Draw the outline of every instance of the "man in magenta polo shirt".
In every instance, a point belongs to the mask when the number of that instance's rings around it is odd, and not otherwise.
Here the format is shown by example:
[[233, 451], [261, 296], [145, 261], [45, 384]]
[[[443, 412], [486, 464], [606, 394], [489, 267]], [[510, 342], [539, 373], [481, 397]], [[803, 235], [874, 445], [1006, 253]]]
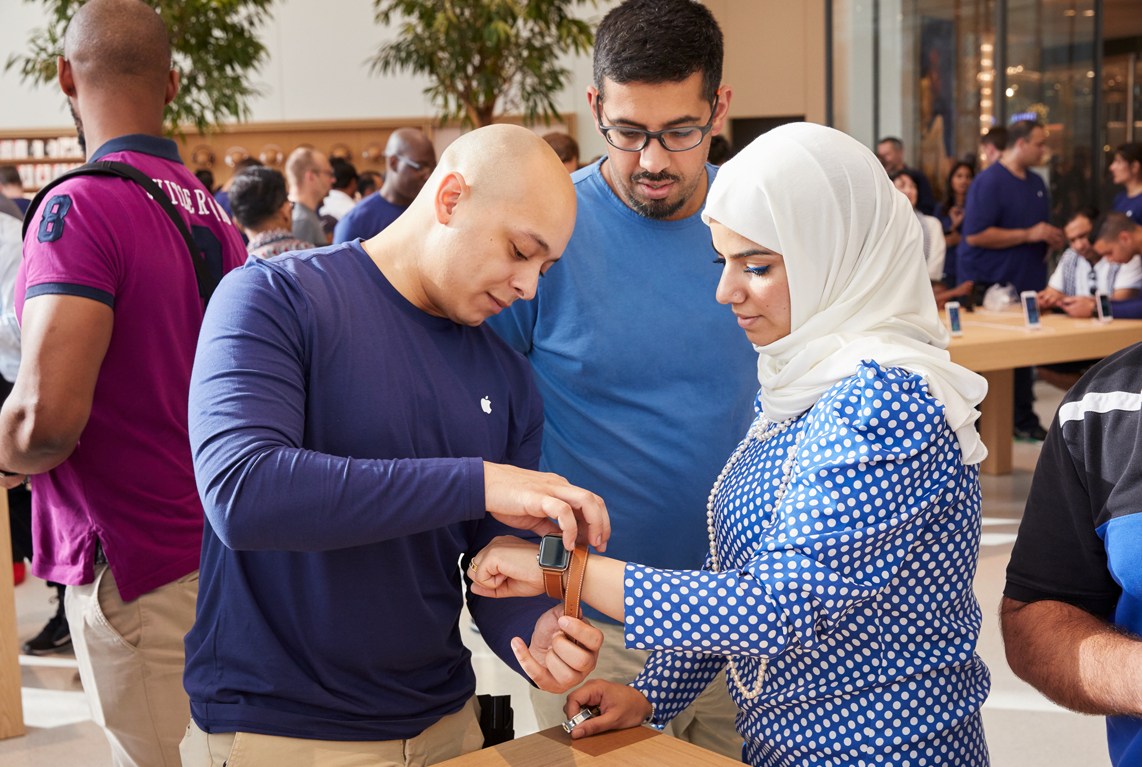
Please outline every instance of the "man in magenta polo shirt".
[[[42, 203], [27, 227], [16, 295], [22, 327], [23, 361], [13, 392], [0, 411], [0, 464], [10, 485], [30, 474], [34, 485], [35, 574], [68, 585], [65, 602], [83, 685], [97, 722], [108, 735], [115, 765], [178, 765], [178, 746], [190, 714], [182, 683], [183, 637], [193, 623], [204, 518], [192, 471], [187, 429], [189, 377], [204, 309], [187, 245], [163, 210], [134, 182], [118, 178], [83, 176], [60, 183]], [[161, 137], [163, 111], [178, 89], [167, 31], [158, 14], [138, 0], [90, 0], [71, 18], [59, 67], [59, 83], [68, 100], [90, 160], [115, 160], [136, 166], [168, 194], [215, 273], [228, 271], [246, 260], [240, 237], [210, 194], [181, 163], [175, 143]]]

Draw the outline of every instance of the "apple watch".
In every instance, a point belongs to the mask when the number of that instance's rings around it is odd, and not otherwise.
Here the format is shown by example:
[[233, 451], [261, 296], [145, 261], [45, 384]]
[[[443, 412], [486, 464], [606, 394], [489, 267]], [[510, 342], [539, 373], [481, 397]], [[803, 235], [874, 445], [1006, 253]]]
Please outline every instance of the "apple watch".
[[561, 535], [546, 535], [541, 539], [539, 553], [537, 557], [538, 563], [543, 573], [545, 589], [548, 596], [562, 601], [564, 597], [563, 577], [571, 562], [571, 553], [565, 548]]

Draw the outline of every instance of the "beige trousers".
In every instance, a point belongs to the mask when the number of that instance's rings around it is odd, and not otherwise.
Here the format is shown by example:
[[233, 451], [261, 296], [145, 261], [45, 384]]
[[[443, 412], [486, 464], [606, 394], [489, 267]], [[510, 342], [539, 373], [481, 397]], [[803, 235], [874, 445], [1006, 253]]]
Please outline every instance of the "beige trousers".
[[346, 767], [423, 767], [447, 760], [481, 748], [483, 739], [478, 720], [478, 704], [474, 696], [461, 710], [443, 718], [416, 737], [405, 740], [375, 741], [328, 741], [300, 739], [243, 732], [206, 734], [192, 720], [180, 747], [183, 767]]
[[[735, 721], [738, 709], [730, 697], [723, 678], [719, 677], [712, 681], [693, 703], [666, 726], [665, 733], [736, 760], [741, 760], [743, 739], [736, 730]], [[594, 623], [605, 635], [596, 668], [589, 678], [598, 678], [625, 684], [633, 680], [643, 668], [649, 653], [645, 651], [625, 649], [622, 626], [600, 622]], [[530, 694], [539, 728], [544, 729], [559, 725], [565, 718], [563, 711], [566, 695], [550, 694], [532, 687]]]
[[112, 748], [112, 763], [117, 767], [176, 767], [179, 763], [178, 745], [189, 717], [189, 702], [181, 681], [185, 664], [183, 638], [194, 622], [199, 572], [194, 572], [127, 603], [122, 601], [113, 574], [106, 564], [96, 565], [93, 583], [66, 587], [65, 608], [84, 692], [92, 711], [92, 719], [103, 728]]

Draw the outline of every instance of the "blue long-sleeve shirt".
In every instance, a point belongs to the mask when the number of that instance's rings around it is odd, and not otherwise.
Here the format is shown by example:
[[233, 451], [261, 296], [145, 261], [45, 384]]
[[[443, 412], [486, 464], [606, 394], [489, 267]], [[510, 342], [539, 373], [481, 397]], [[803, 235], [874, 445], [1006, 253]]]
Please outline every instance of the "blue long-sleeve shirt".
[[[461, 326], [418, 310], [393, 288], [357, 242], [247, 263], [219, 286], [207, 312], [195, 362], [190, 395], [190, 432], [195, 471], [206, 514], [197, 622], [187, 637], [186, 685], [195, 722], [207, 732], [243, 731], [326, 740], [385, 740], [411, 737], [463, 705], [474, 692], [475, 678], [457, 626], [464, 593], [459, 560], [509, 529], [486, 516], [482, 460], [533, 468], [538, 464], [543, 408], [525, 360], [486, 328]], [[530, 637], [536, 619], [552, 602], [537, 600], [482, 600], [470, 596], [469, 605], [491, 648], [518, 670], [508, 645], [512, 636]]]

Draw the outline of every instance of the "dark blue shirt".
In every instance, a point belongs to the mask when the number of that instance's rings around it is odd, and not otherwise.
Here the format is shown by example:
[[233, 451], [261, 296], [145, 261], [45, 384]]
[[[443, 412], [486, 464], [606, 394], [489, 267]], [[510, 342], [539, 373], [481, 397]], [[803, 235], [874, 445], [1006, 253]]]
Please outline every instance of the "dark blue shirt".
[[1142, 193], [1138, 194], [1133, 197], [1128, 197], [1126, 192], [1124, 191], [1115, 196], [1113, 203], [1113, 210], [1124, 213], [1136, 223], [1142, 226]]
[[965, 217], [961, 228], [963, 236], [956, 259], [956, 278], [959, 282], [970, 280], [980, 283], [1010, 283], [1019, 291], [1043, 289], [1047, 282], [1046, 255], [1048, 245], [1044, 242], [1025, 243], [1006, 248], [986, 248], [968, 245], [968, 238], [992, 227], [1004, 229], [1024, 229], [1049, 220], [1050, 204], [1048, 190], [1040, 176], [1029, 169], [1021, 180], [1000, 163], [995, 163], [978, 175], [969, 188], [965, 204]]
[[407, 209], [388, 202], [378, 191], [362, 200], [340, 219], [334, 228], [333, 241], [338, 244], [358, 239], [369, 239], [387, 227]]
[[[190, 439], [198, 485], [206, 514], [197, 619], [186, 639], [186, 685], [195, 722], [206, 732], [244, 731], [320, 740], [385, 740], [410, 738], [462, 707], [475, 692], [475, 677], [457, 625], [464, 598], [459, 561], [497, 535], [513, 532], [485, 514], [483, 460], [537, 467], [542, 433], [542, 404], [525, 360], [486, 328], [462, 326], [419, 310], [400, 295], [356, 242], [249, 262], [221, 284], [211, 301], [198, 346], [190, 392]], [[512, 635], [529, 639], [538, 615], [553, 604], [549, 599], [469, 600], [469, 607], [491, 648], [517, 669], [509, 644]]]

